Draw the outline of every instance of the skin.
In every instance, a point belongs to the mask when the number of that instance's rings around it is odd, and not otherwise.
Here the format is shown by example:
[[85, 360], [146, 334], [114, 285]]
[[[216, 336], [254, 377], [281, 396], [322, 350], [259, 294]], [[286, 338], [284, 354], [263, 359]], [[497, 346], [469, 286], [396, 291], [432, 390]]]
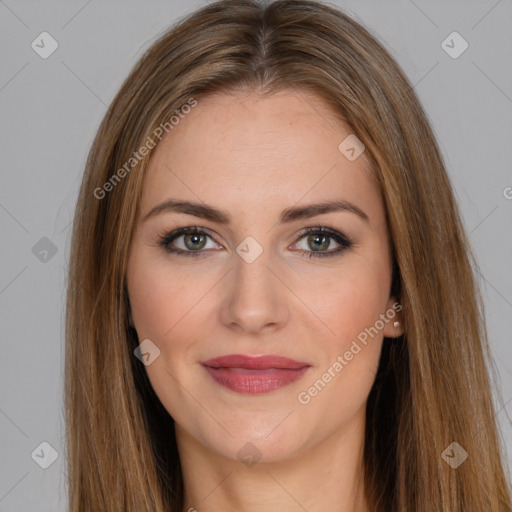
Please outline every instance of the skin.
[[[351, 132], [320, 99], [308, 92], [288, 91], [265, 97], [253, 92], [219, 93], [198, 99], [198, 104], [155, 148], [144, 181], [140, 214], [131, 247], [127, 275], [132, 321], [140, 341], [150, 339], [161, 352], [146, 369], [153, 388], [176, 424], [176, 435], [186, 490], [186, 510], [217, 511], [369, 511], [365, 503], [362, 470], [366, 402], [376, 374], [384, 336], [395, 337], [403, 332], [392, 323], [401, 317], [397, 313], [308, 404], [299, 403], [298, 394], [307, 390], [348, 350], [357, 336], [392, 308], [390, 247], [383, 203], [365, 154], [350, 162], [337, 148]], [[310, 363], [311, 367], [301, 379], [278, 390], [258, 395], [240, 394], [218, 385], [203, 368], [200, 361], [232, 353], [256, 355], [275, 354]], [[233, 216], [228, 226], [184, 213], [166, 211], [143, 219], [152, 208], [170, 198], [207, 203]], [[307, 257], [316, 246], [300, 233], [305, 227], [327, 226], [349, 237], [354, 245], [331, 257]], [[359, 207], [368, 217], [367, 221], [350, 211], [330, 212], [284, 224], [278, 218], [284, 208], [341, 199]], [[170, 254], [158, 243], [161, 236], [178, 228], [195, 226], [207, 229], [211, 235], [185, 244], [184, 235], [174, 240], [173, 245], [189, 252], [206, 241], [199, 257]], [[264, 251], [250, 264], [235, 251], [248, 235], [254, 238]], [[236, 455], [249, 442], [256, 446], [262, 458], [249, 468]], [[332, 238], [327, 238], [322, 250], [327, 253], [341, 246]]]

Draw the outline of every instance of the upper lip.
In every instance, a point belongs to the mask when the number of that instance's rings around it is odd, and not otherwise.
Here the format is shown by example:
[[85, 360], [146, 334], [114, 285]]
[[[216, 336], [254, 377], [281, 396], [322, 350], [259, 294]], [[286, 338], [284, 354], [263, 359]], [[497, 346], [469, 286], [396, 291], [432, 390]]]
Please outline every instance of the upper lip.
[[251, 356], [240, 354], [231, 354], [210, 359], [201, 363], [212, 368], [236, 368], [260, 370], [271, 369], [300, 369], [311, 365], [307, 363], [298, 361], [288, 358], [276, 355]]

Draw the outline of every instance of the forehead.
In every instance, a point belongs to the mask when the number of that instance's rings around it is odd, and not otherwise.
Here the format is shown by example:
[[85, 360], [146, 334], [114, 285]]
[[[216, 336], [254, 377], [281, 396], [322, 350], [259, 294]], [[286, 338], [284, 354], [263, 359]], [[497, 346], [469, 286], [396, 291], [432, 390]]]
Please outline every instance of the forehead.
[[317, 96], [305, 91], [283, 91], [270, 96], [262, 96], [255, 93], [243, 92], [229, 94], [220, 93], [197, 99], [197, 106], [178, 123], [163, 139], [153, 152], [144, 181], [142, 200], [143, 211], [170, 195], [217, 204], [228, 204], [270, 208], [295, 203], [302, 198], [306, 201], [338, 199], [339, 193], [350, 195], [352, 200], [363, 203], [380, 201], [368, 159], [365, 153], [352, 162], [338, 148], [348, 136], [353, 136], [350, 126], [340, 120], [330, 108]]

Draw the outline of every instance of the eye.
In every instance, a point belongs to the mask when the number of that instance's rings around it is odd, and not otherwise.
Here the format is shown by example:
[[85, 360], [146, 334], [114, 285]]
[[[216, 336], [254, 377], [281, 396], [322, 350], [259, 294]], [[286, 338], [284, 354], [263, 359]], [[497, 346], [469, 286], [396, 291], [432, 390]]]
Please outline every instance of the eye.
[[[305, 239], [306, 249], [299, 250], [300, 253], [305, 254], [309, 257], [328, 257], [337, 255], [341, 253], [352, 246], [353, 244], [345, 235], [335, 230], [320, 226], [308, 228], [301, 233], [299, 240]], [[333, 239], [338, 246], [337, 248], [327, 251], [328, 248], [332, 246]]]
[[[202, 249], [217, 249], [222, 247], [214, 242], [208, 231], [198, 227], [181, 228], [163, 235], [159, 239], [158, 244], [163, 247], [169, 253], [185, 256], [193, 256], [191, 257], [203, 256], [206, 251]], [[328, 257], [336, 255], [351, 247], [353, 244], [345, 235], [333, 229], [320, 226], [308, 228], [299, 234], [299, 241], [305, 238], [306, 249], [299, 249], [299, 253], [312, 257]], [[212, 240], [214, 246], [207, 247], [208, 239]], [[332, 250], [333, 242], [338, 246]]]
[[215, 243], [213, 244], [217, 247], [207, 247], [207, 238], [211, 238], [210, 234], [203, 229], [195, 227], [190, 227], [186, 228], [180, 228], [159, 238], [158, 244], [164, 247], [167, 252], [188, 256], [199, 256], [206, 252], [201, 249], [209, 249], [222, 247]]

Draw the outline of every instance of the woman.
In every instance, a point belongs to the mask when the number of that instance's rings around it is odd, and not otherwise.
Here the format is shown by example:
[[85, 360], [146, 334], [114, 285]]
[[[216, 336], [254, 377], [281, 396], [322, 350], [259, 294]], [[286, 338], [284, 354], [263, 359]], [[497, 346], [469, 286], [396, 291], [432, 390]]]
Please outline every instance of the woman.
[[432, 130], [410, 84], [394, 60], [365, 29], [338, 10], [315, 2], [279, 0], [266, 6], [251, 0], [213, 2], [180, 22], [150, 47], [126, 80], [103, 121], [89, 155], [76, 212], [72, 244], [67, 311], [66, 385], [70, 507], [74, 511], [334, 510], [343, 512], [510, 511], [512, 507], [492, 404], [487, 364], [490, 357], [481, 305], [471, 266], [471, 253]]

